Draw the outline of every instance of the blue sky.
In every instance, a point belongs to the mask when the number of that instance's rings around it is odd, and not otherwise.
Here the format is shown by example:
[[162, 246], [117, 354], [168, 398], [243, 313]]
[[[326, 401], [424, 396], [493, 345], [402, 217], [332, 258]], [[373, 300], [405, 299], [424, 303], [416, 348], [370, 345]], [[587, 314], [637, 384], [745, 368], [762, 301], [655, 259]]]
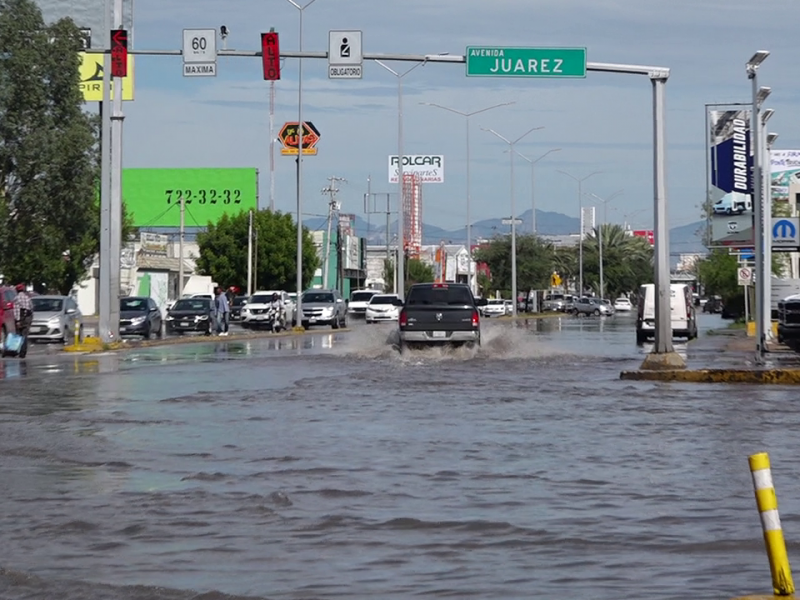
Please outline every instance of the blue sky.
[[[800, 20], [798, 0], [485, 0], [316, 0], [304, 13], [304, 50], [326, 52], [329, 29], [362, 30], [366, 53], [464, 54], [467, 45], [520, 46], [586, 46], [590, 62], [629, 63], [670, 67], [671, 76], [667, 86], [668, 193], [670, 225], [677, 226], [698, 220], [705, 191], [704, 104], [748, 101], [750, 92], [744, 64], [756, 49], [773, 52], [760, 70], [760, 83], [774, 89], [766, 105], [777, 110], [768, 129], [780, 134], [776, 148], [800, 148], [800, 122], [793, 110], [800, 95], [795, 28]], [[577, 184], [556, 170], [562, 169], [578, 177], [602, 170], [584, 183], [584, 190], [604, 197], [623, 188], [624, 193], [609, 203], [609, 220], [644, 227], [652, 225], [651, 82], [644, 76], [590, 73], [585, 80], [529, 80], [466, 78], [464, 65], [426, 64], [404, 78], [405, 153], [445, 154], [445, 183], [424, 186], [423, 221], [451, 230], [466, 224], [465, 124], [462, 117], [419, 104], [429, 101], [469, 112], [502, 102], [517, 103], [472, 117], [472, 220], [507, 216], [510, 212], [509, 163], [504, 144], [480, 128], [491, 128], [512, 139], [531, 128], [544, 125], [518, 145], [518, 150], [534, 159], [553, 147], [563, 149], [536, 164], [536, 208], [578, 216]], [[263, 206], [269, 199], [269, 84], [262, 79], [260, 58], [220, 58], [217, 78], [183, 78], [181, 57], [139, 56], [136, 65], [136, 100], [125, 104], [124, 166], [129, 167], [258, 167]], [[318, 155], [304, 161], [304, 214], [323, 214], [327, 201], [321, 192], [330, 176], [345, 177], [339, 196], [343, 211], [361, 213], [368, 175], [374, 192], [394, 191], [387, 178], [387, 156], [397, 148], [397, 79], [377, 65], [366, 60], [363, 80], [328, 80], [326, 60], [303, 61], [304, 116], [322, 132]], [[275, 27], [283, 50], [297, 50], [299, 13], [287, 0], [135, 0], [135, 48], [140, 49], [180, 49], [183, 28], [229, 28], [228, 49], [257, 50], [261, 33]], [[297, 118], [297, 59], [287, 59], [277, 86], [275, 127]], [[294, 161], [276, 150], [276, 208], [295, 211]], [[530, 209], [530, 167], [520, 159], [516, 167], [517, 213]], [[411, 63], [391, 63], [393, 68], [406, 70]]]

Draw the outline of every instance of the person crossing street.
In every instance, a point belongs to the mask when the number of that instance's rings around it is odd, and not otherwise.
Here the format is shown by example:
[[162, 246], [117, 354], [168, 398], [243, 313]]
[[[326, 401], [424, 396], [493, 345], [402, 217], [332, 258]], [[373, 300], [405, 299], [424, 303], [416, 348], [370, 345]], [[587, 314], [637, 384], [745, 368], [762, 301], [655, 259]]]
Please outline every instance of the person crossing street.
[[19, 358], [25, 358], [28, 347], [28, 337], [33, 318], [33, 306], [31, 298], [24, 283], [18, 283], [16, 287], [17, 294], [14, 300], [14, 314], [16, 333], [22, 337], [22, 344], [18, 353]]

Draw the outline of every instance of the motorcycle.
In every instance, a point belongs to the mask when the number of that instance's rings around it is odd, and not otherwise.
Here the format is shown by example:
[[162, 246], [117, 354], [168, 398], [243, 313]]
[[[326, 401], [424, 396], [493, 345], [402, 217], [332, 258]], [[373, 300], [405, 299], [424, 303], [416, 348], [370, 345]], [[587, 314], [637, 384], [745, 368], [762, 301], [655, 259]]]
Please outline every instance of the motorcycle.
[[285, 314], [284, 311], [283, 306], [272, 306], [268, 309], [267, 316], [267, 323], [271, 331], [275, 333], [286, 330]]

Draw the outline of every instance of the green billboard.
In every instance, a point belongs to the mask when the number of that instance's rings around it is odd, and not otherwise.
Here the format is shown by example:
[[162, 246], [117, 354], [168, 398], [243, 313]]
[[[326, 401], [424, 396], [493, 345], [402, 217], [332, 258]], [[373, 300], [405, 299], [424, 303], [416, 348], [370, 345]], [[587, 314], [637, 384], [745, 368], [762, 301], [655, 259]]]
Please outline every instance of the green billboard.
[[226, 213], [233, 215], [243, 210], [257, 209], [257, 170], [253, 168], [202, 168], [168, 169], [130, 168], [123, 170], [123, 199], [135, 227], [180, 227], [180, 204], [182, 196], [185, 206], [185, 227], [206, 227], [209, 222], [216, 222]]

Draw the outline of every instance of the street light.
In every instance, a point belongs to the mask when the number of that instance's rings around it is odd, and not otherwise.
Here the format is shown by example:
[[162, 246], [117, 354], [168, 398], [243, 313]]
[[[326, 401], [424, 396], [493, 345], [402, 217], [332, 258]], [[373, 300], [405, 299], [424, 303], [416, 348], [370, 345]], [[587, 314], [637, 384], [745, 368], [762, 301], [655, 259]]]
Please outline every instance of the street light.
[[582, 182], [594, 175], [602, 173], [602, 171], [595, 171], [580, 179], [563, 170], [557, 171], [567, 176], [577, 182], [578, 186], [579, 216], [579, 283], [578, 296], [581, 297], [584, 291], [583, 284], [583, 218], [582, 195]]
[[593, 193], [588, 194], [597, 200], [603, 203], [604, 208], [603, 215], [603, 220], [601, 224], [598, 228], [599, 263], [599, 275], [600, 297], [601, 299], [605, 298], [604, 291], [604, 272], [603, 249], [603, 229], [607, 221], [607, 205], [612, 199], [622, 194], [625, 190], [618, 190], [607, 198], [603, 199]]
[[517, 317], [517, 267], [516, 244], [516, 216], [514, 186], [514, 164], [515, 144], [534, 131], [543, 129], [545, 127], [535, 127], [530, 129], [513, 141], [507, 139], [492, 129], [481, 128], [483, 130], [491, 133], [509, 145], [510, 167], [510, 184], [511, 218], [512, 232], [511, 239], [512, 301], [512, 316]]
[[561, 151], [561, 148], [556, 148], [549, 150], [538, 158], [533, 160], [517, 151], [516, 150], [517, 155], [527, 161], [531, 166], [531, 197], [532, 219], [532, 228], [531, 232], [534, 236], [536, 232], [535, 197], [534, 189], [535, 177], [535, 164], [553, 152]]
[[767, 122], [775, 113], [774, 109], [769, 108], [761, 111], [761, 126], [762, 168], [762, 195], [764, 202], [764, 207], [762, 225], [762, 238], [764, 242], [764, 278], [762, 295], [765, 308], [763, 315], [765, 340], [773, 341], [772, 328], [772, 302], [771, 298], [772, 292], [772, 249], [771, 245], [772, 213], [771, 170], [771, 161], [770, 156], [772, 143], [767, 133]]
[[760, 106], [770, 93], [770, 88], [758, 87], [757, 69], [769, 55], [769, 51], [757, 51], [746, 64], [746, 73], [751, 82], [752, 89], [751, 140], [753, 158], [753, 195], [754, 219], [754, 244], [756, 267], [756, 279], [755, 283], [757, 300], [755, 308], [756, 316], [756, 348], [755, 361], [759, 364], [763, 364], [765, 337], [764, 317], [766, 310], [764, 303], [764, 284], [767, 272], [765, 261], [765, 250], [766, 240], [764, 234], [764, 204], [762, 194], [762, 164], [760, 131], [761, 127]]
[[466, 124], [466, 165], [467, 199], [466, 211], [467, 223], [466, 230], [467, 238], [467, 249], [469, 257], [468, 266], [468, 283], [474, 294], [475, 290], [473, 285], [472, 268], [471, 239], [471, 198], [470, 153], [470, 117], [494, 109], [515, 104], [515, 102], [511, 102], [501, 103], [478, 110], [470, 112], [464, 112], [448, 107], [434, 103], [422, 102], [420, 104], [442, 109], [464, 117]]
[[374, 61], [379, 65], [397, 77], [398, 85], [398, 195], [399, 199], [398, 214], [398, 259], [396, 268], [398, 285], [395, 289], [395, 293], [402, 299], [404, 298], [405, 284], [405, 247], [403, 187], [404, 183], [403, 150], [403, 113], [402, 90], [402, 81], [405, 76], [418, 67], [425, 64], [424, 60], [416, 64], [401, 74], [379, 60]]
[[[297, 293], [296, 310], [296, 324], [301, 326], [303, 315], [302, 307], [303, 279], [303, 238], [302, 203], [303, 129], [302, 78], [302, 60], [301, 56], [298, 60], [298, 144], [296, 197], [297, 209], [296, 288]], [[299, 11], [299, 51], [303, 52], [303, 18], [305, 9], [317, 0], [309, 0], [305, 5], [301, 5], [293, 0], [286, 0]]]

